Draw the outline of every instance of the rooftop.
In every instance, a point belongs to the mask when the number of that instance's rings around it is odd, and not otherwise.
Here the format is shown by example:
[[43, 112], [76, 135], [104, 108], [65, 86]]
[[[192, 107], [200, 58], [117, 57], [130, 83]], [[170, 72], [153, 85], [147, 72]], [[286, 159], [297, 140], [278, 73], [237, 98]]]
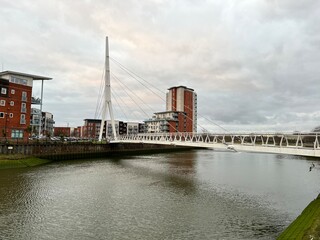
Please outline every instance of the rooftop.
[[185, 86], [181, 86], [183, 85], [179, 86], [175, 86], [168, 89], [169, 90], [176, 88], [183, 88], [190, 91], [194, 91], [194, 89], [189, 88]]
[[6, 75], [13, 75], [23, 77], [28, 77], [33, 79], [34, 80], [52, 80], [52, 78], [43, 76], [36, 75], [23, 73], [19, 72], [11, 71], [2, 71], [4, 72], [0, 72], [0, 77]]
[[181, 111], [163, 111], [161, 112], [156, 112], [153, 114], [160, 114], [173, 113], [181, 113]]
[[85, 119], [83, 120], [89, 122], [93, 122], [100, 123], [101, 121], [101, 119]]

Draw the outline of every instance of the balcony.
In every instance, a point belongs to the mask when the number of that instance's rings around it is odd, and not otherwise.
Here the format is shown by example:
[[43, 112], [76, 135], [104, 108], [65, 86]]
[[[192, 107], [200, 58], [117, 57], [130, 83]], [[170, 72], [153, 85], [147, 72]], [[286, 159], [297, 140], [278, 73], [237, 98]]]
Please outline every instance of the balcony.
[[39, 98], [32, 97], [31, 102], [31, 104], [40, 105], [41, 105], [41, 99]]
[[41, 115], [41, 113], [40, 109], [32, 108], [31, 111], [31, 115]]
[[30, 125], [35, 126], [39, 126], [40, 122], [39, 120], [31, 120], [30, 123]]
[[169, 129], [169, 127], [167, 126], [160, 126], [160, 130], [163, 131], [168, 131]]
[[169, 125], [170, 124], [166, 121], [162, 121], [160, 124], [161, 127], [164, 127]]
[[55, 121], [52, 119], [47, 119], [47, 122], [51, 124], [55, 124]]

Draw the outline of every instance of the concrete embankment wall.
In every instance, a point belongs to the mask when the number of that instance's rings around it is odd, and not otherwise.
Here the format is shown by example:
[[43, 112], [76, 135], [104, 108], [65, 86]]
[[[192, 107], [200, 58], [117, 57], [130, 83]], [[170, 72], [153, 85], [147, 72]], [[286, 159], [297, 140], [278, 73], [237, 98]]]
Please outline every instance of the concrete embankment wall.
[[175, 151], [179, 150], [190, 149], [185, 147], [168, 146], [152, 144], [133, 143], [115, 143], [107, 144], [85, 143], [36, 143], [32, 144], [0, 144], [0, 154], [12, 155], [15, 154], [20, 154], [28, 156], [33, 156], [53, 160], [74, 159], [85, 158], [100, 157], [104, 157], [125, 154], [134, 154], [158, 152], [169, 151]]

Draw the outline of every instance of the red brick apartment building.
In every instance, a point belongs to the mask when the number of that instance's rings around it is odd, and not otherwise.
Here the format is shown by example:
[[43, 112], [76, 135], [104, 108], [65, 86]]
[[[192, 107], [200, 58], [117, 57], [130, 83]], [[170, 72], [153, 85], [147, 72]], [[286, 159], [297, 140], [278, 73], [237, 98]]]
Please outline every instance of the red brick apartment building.
[[194, 91], [194, 89], [188, 88], [184, 86], [178, 86], [176, 87], [172, 87], [168, 89], [170, 91], [166, 95], [167, 100], [166, 101], [166, 111], [172, 111], [177, 112], [178, 116], [178, 132], [197, 132], [197, 95]]
[[69, 127], [54, 127], [54, 136], [59, 137], [63, 136], [64, 137], [70, 137], [71, 135], [71, 128]]
[[182, 86], [177, 86], [169, 88], [166, 97], [166, 111], [154, 113], [154, 116], [150, 119], [144, 121], [146, 126], [145, 125], [146, 132], [151, 133], [160, 133], [165, 132], [169, 133], [178, 132], [197, 132], [197, 95], [193, 89]]
[[18, 72], [7, 71], [3, 72], [0, 72], [0, 139], [27, 139], [29, 135], [28, 129], [30, 125], [31, 110], [32, 98], [32, 88], [34, 80], [50, 80], [51, 78], [28, 74], [20, 73]]

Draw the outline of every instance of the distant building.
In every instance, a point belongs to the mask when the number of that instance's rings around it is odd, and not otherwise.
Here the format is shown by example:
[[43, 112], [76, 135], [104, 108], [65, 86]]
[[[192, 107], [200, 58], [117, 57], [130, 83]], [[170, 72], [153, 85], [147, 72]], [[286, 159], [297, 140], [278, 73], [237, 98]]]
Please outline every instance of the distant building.
[[[127, 129], [128, 123], [121, 121], [115, 120], [115, 125], [116, 135], [120, 135], [127, 134]], [[107, 120], [106, 122], [107, 126], [107, 135], [108, 137], [112, 137], [113, 136], [113, 132], [112, 127], [111, 120]], [[103, 132], [103, 136], [105, 136], [105, 131]], [[103, 129], [105, 130], [105, 128]]]
[[[31, 108], [31, 117], [30, 124], [32, 131], [32, 135], [38, 135], [39, 131], [40, 123], [41, 125], [41, 135], [46, 136], [52, 136], [53, 134], [54, 124], [55, 122], [53, 118], [53, 114], [48, 112], [41, 112], [40, 109], [35, 108]], [[41, 117], [41, 122], [40, 120]]]
[[41, 120], [42, 128], [41, 126], [42, 135], [47, 136], [51, 136], [53, 135], [53, 131], [55, 122], [53, 118], [53, 114], [48, 112], [42, 112], [42, 122]]
[[133, 134], [144, 133], [145, 129], [144, 127], [145, 125], [144, 123], [132, 122], [127, 122], [127, 126], [126, 131], [124, 129], [123, 133], [126, 134]]
[[[96, 139], [99, 137], [101, 124], [101, 119], [84, 119], [84, 125], [78, 128], [77, 132], [79, 132], [80, 137], [85, 138], [92, 138]], [[143, 123], [131, 122], [125, 122], [117, 120], [115, 120], [115, 125], [116, 135], [131, 134], [143, 133], [144, 131], [144, 125]], [[109, 136], [107, 137], [109, 137], [113, 136], [113, 132], [111, 122], [111, 120], [106, 120], [105, 123], [103, 130], [103, 137]]]
[[194, 91], [193, 89], [185, 87], [186, 86], [178, 86], [176, 87], [172, 87], [168, 89], [169, 91], [166, 95], [166, 111], [174, 111], [182, 113], [182, 111], [185, 115], [185, 118], [183, 120], [183, 124], [179, 119], [179, 131], [182, 130], [188, 132], [197, 132], [197, 95]]
[[53, 136], [58, 137], [70, 137], [71, 135], [71, 128], [69, 127], [54, 127]]
[[[1, 130], [0, 135], [2, 138], [13, 139], [27, 139], [31, 133], [32, 129], [33, 120], [31, 117], [32, 113], [31, 109], [32, 99], [32, 91], [33, 81], [38, 80], [44, 81], [45, 80], [51, 80], [51, 78], [46, 77], [10, 71], [6, 71], [4, 72], [0, 72], [0, 126]], [[40, 125], [40, 119], [39, 122]]]
[[178, 112], [172, 111], [168, 111], [166, 112], [162, 112], [154, 113], [154, 116], [150, 119], [144, 121], [145, 123], [145, 130], [147, 133], [151, 133], [176, 132], [178, 131], [178, 122], [179, 124], [178, 117]]
[[154, 113], [154, 115], [151, 119], [145, 120], [145, 132], [150, 133], [160, 133], [183, 132], [197, 132], [197, 95], [193, 89], [188, 88], [184, 86], [179, 86], [167, 89], [170, 91], [166, 94], [166, 111]]
[[99, 137], [101, 122], [101, 120], [97, 119], [84, 119], [84, 124], [85, 125], [81, 126], [81, 137], [84, 138], [97, 138], [98, 135]]
[[40, 120], [42, 114], [40, 110], [41, 109], [35, 108], [31, 108], [30, 124], [32, 132], [32, 135], [38, 135], [39, 132]]
[[71, 136], [78, 138], [82, 137], [81, 136], [81, 131], [82, 133], [81, 128], [81, 126], [77, 126], [79, 127], [74, 128], [73, 135]]

